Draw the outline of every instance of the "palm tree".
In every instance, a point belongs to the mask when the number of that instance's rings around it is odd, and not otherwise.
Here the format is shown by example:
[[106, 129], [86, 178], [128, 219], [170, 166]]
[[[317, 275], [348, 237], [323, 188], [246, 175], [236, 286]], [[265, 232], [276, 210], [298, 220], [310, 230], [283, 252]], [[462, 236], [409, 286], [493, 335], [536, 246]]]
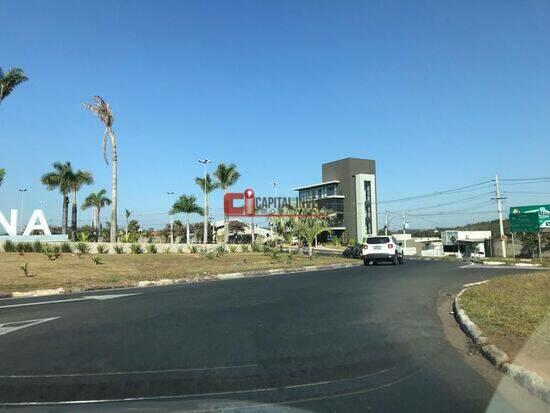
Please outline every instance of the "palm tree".
[[67, 234], [68, 218], [68, 209], [69, 199], [68, 195], [71, 191], [71, 181], [73, 173], [72, 167], [70, 162], [63, 163], [59, 162], [55, 162], [53, 165], [53, 171], [45, 174], [41, 177], [41, 183], [46, 186], [48, 190], [58, 189], [63, 196], [62, 215], [62, 234]]
[[[217, 180], [217, 186], [224, 191], [224, 195], [228, 192], [229, 188], [237, 182], [240, 177], [240, 173], [238, 172], [235, 164], [231, 164], [227, 165], [223, 163], [220, 163], [214, 173]], [[224, 215], [224, 242], [227, 243], [229, 238], [228, 216]]]
[[205, 178], [197, 177], [195, 179], [196, 184], [200, 186], [203, 191], [204, 195], [204, 228], [203, 243], [206, 244], [208, 240], [208, 223], [209, 213], [208, 198], [208, 194], [215, 190], [217, 187], [217, 183], [213, 182], [209, 174], [205, 174]]
[[297, 219], [296, 228], [296, 232], [305, 239], [308, 246], [308, 254], [310, 259], [312, 259], [313, 253], [313, 245], [316, 238], [321, 233], [330, 231], [329, 222], [329, 213], [324, 209], [318, 209], [314, 207], [309, 208], [297, 208], [296, 213], [301, 217]]
[[4, 168], [0, 168], [0, 186], [1, 186], [5, 177], [6, 173]]
[[290, 216], [296, 213], [294, 209], [290, 206], [279, 210], [280, 216], [270, 218], [270, 223], [275, 233], [284, 239], [284, 240], [288, 245], [288, 254], [291, 254], [292, 250], [292, 241], [294, 237], [297, 233], [297, 225], [298, 223], [297, 218]]
[[196, 201], [196, 197], [193, 195], [181, 195], [178, 200], [174, 203], [170, 212], [171, 214], [182, 213], [186, 214], [186, 242], [189, 246], [190, 242], [190, 224], [189, 220], [190, 214], [196, 213], [200, 215], [204, 214], [204, 209], [197, 205]]
[[103, 123], [105, 128], [102, 141], [103, 155], [106, 163], [108, 164], [106, 153], [107, 136], [109, 136], [111, 147], [112, 182], [111, 197], [112, 202], [111, 207], [110, 238], [110, 242], [115, 243], [117, 239], [117, 185], [118, 181], [117, 170], [118, 161], [117, 154], [117, 142], [115, 134], [112, 127], [114, 122], [114, 117], [110, 107], [100, 96], [93, 96], [94, 104], [89, 104], [85, 103], [84, 107], [89, 110]]
[[86, 171], [79, 170], [69, 175], [69, 179], [71, 191], [73, 195], [72, 211], [71, 218], [71, 227], [73, 234], [73, 238], [76, 234], [77, 226], [77, 193], [83, 185], [89, 185], [93, 183], [93, 177], [91, 173]]
[[100, 214], [102, 208], [107, 205], [111, 205], [111, 201], [106, 195], [106, 189], [102, 189], [97, 192], [93, 192], [88, 195], [85, 199], [81, 207], [82, 210], [93, 208], [93, 215], [94, 213], [93, 222], [93, 228], [97, 230], [97, 235], [101, 231], [101, 227]]
[[125, 210], [126, 226], [125, 230], [125, 234], [128, 235], [128, 229], [129, 219], [131, 215], [132, 212], [130, 210], [126, 209]]
[[10, 95], [14, 88], [20, 84], [28, 80], [28, 78], [24, 74], [23, 70], [19, 68], [12, 68], [5, 74], [0, 66], [0, 104], [9, 95]]

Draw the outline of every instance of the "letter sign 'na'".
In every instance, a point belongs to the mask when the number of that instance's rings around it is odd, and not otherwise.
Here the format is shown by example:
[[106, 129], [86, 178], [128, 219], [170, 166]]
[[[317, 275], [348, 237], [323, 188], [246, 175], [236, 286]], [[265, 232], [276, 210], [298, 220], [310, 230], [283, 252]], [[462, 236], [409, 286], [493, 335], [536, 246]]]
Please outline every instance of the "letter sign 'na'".
[[44, 235], [51, 235], [51, 232], [48, 226], [44, 215], [42, 210], [35, 210], [31, 216], [23, 234], [25, 236], [30, 235], [32, 231], [37, 230], [42, 230], [44, 233]]
[[7, 221], [2, 213], [0, 211], [0, 224], [8, 234], [10, 236], [16, 236], [17, 234], [17, 210], [13, 209], [11, 211], [10, 222]]

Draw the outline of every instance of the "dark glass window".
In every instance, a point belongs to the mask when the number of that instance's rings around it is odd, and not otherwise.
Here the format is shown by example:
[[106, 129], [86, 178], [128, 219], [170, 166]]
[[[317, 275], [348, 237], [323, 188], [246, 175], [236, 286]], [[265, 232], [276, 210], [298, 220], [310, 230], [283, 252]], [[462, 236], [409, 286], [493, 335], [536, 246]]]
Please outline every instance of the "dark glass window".
[[364, 181], [365, 201], [365, 225], [367, 234], [373, 234], [372, 221], [372, 206], [371, 185], [370, 181]]

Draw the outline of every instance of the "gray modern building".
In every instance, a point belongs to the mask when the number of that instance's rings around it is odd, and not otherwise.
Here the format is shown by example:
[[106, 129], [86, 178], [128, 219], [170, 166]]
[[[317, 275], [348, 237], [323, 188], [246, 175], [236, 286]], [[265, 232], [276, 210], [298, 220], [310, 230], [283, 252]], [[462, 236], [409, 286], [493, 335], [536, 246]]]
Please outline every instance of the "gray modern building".
[[332, 211], [334, 215], [331, 228], [336, 235], [354, 239], [361, 243], [368, 234], [378, 234], [376, 202], [376, 173], [374, 160], [354, 158], [347, 158], [327, 163], [322, 165], [322, 182], [316, 184], [303, 186], [293, 189], [298, 191], [298, 200], [308, 202], [315, 201], [318, 205]]

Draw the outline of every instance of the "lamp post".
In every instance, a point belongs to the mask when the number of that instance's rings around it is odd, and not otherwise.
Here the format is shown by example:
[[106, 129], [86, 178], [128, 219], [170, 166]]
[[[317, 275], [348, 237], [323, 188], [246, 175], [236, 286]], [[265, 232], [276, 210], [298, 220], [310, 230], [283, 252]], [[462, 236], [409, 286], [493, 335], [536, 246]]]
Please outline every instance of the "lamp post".
[[21, 233], [23, 233], [23, 228], [24, 224], [23, 217], [23, 207], [24, 193], [27, 192], [27, 188], [21, 188], [18, 190], [20, 194], [20, 213], [21, 217], [20, 222], [21, 222], [20, 229]]
[[173, 202], [173, 198], [174, 192], [169, 191], [167, 194], [169, 196], [170, 200], [169, 218], [170, 220], [170, 243], [173, 244], [174, 244], [173, 222], [173, 215], [171, 210], [172, 208]]
[[208, 237], [207, 239], [208, 233], [208, 219], [209, 215], [208, 206], [208, 198], [206, 190], [207, 165], [213, 161], [208, 159], [204, 159], [202, 160], [198, 160], [199, 163], [203, 164], [204, 168], [203, 194], [204, 200], [204, 213], [205, 213], [204, 217], [203, 230], [204, 231], [203, 238], [203, 243], [207, 245]]

